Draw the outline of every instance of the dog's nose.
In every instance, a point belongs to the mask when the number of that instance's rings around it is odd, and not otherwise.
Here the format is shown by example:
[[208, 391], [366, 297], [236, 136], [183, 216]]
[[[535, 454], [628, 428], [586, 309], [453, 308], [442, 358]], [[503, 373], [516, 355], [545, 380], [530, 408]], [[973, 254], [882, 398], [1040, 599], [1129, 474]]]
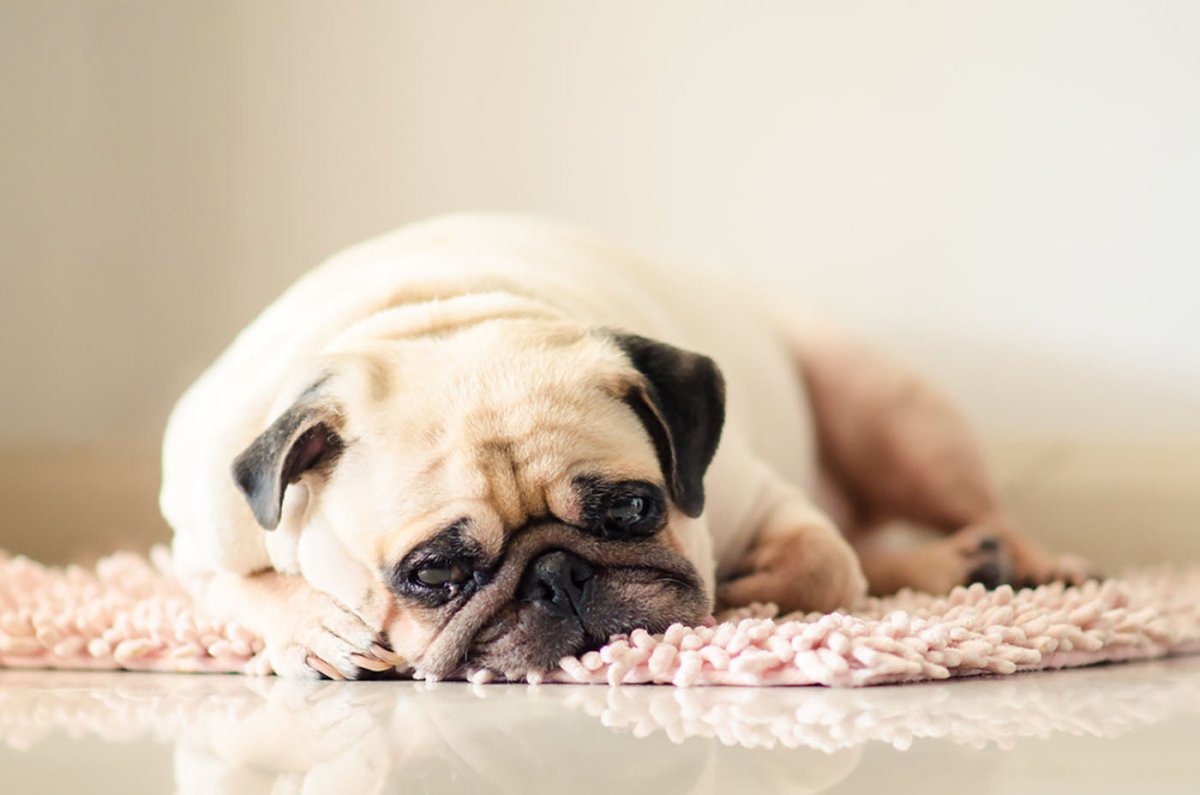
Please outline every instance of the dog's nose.
[[537, 603], [565, 616], [578, 615], [591, 596], [590, 585], [595, 572], [590, 564], [582, 558], [569, 552], [557, 550], [540, 555], [529, 564], [523, 576], [519, 591], [520, 597], [524, 600]]

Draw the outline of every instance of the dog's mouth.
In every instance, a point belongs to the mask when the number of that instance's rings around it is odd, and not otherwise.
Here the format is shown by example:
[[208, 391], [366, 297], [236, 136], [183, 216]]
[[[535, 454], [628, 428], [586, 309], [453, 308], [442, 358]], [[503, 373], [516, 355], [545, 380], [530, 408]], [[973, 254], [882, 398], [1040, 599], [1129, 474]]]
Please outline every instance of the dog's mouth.
[[489, 586], [478, 592], [446, 621], [417, 663], [415, 673], [418, 678], [458, 678], [483, 669], [513, 681], [555, 668], [564, 657], [577, 656], [604, 645], [611, 637], [641, 628], [655, 634], [666, 630], [672, 623], [698, 624], [711, 610], [695, 568], [680, 554], [652, 541], [622, 543], [579, 537], [579, 530], [554, 523], [534, 528], [515, 540], [505, 562]]

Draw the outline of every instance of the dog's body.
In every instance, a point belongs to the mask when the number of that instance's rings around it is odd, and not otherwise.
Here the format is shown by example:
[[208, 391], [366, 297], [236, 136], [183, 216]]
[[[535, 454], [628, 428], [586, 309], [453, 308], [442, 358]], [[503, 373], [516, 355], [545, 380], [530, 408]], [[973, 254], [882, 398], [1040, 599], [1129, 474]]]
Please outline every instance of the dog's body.
[[[577, 230], [528, 219], [462, 216], [415, 225], [346, 251], [297, 283], [247, 329], [181, 400], [171, 418], [164, 446], [163, 512], [175, 530], [175, 556], [180, 569], [195, 574], [210, 603], [264, 633], [277, 671], [351, 676], [355, 668], [396, 664], [442, 676], [458, 669], [452, 657], [517, 676], [586, 645], [581, 637], [530, 659], [510, 647], [548, 629], [532, 629], [529, 603], [565, 604], [592, 644], [596, 632], [629, 630], [628, 621], [699, 620], [719, 602], [777, 601], [786, 609], [833, 609], [863, 595], [909, 585], [941, 589], [970, 580], [1031, 580], [1082, 576], [1078, 563], [1050, 557], [1010, 528], [969, 436], [948, 406], [912, 376], [856, 343], [813, 323], [780, 316], [717, 283], [654, 266]], [[896, 519], [947, 532], [947, 539], [915, 552], [862, 551], [861, 565], [847, 540]], [[603, 619], [585, 618], [574, 590], [564, 597], [542, 569], [554, 565], [598, 583], [586, 597], [612, 590]], [[412, 569], [413, 549], [454, 542], [425, 569]], [[606, 512], [598, 530], [579, 516], [598, 499]], [[428, 581], [444, 585], [453, 610], [427, 597]], [[663, 515], [652, 528], [629, 506]], [[470, 572], [455, 562], [463, 548], [471, 550]]]

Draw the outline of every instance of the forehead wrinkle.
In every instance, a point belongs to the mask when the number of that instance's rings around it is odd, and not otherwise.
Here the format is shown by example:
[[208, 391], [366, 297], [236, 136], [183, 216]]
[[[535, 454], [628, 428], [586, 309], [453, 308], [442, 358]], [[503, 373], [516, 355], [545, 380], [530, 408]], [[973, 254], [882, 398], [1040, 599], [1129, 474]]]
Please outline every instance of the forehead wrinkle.
[[557, 384], [540, 386], [531, 390], [518, 390], [517, 394], [499, 384], [491, 391], [503, 397], [474, 407], [461, 417], [464, 425], [482, 432], [490, 429], [496, 433], [525, 435], [550, 423], [566, 426], [574, 426], [587, 416], [590, 404], [585, 395]]
[[416, 475], [418, 482], [425, 483], [435, 479], [446, 468], [449, 457], [449, 452], [445, 450], [439, 450], [422, 464]]
[[[435, 514], [423, 514], [406, 522], [402, 531], [381, 536], [376, 542], [377, 559], [389, 566], [404, 559], [414, 551], [433, 542], [437, 536], [448, 528], [448, 524], [437, 526], [433, 525], [432, 518]], [[424, 531], [414, 536], [405, 531], [416, 526], [424, 526]]]
[[[445, 495], [456, 494], [491, 504], [506, 528], [512, 529], [548, 512], [549, 493], [556, 481], [585, 461], [593, 468], [624, 471], [630, 463], [631, 442], [639, 448], [642, 437], [619, 422], [614, 426], [610, 420], [620, 418], [619, 411], [597, 399], [599, 392], [584, 388], [565, 388], [561, 378], [548, 383], [525, 384], [516, 392], [497, 383], [494, 389], [481, 389], [477, 382], [474, 390], [490, 399], [452, 408], [442, 421], [437, 454], [425, 466]], [[631, 416], [629, 426], [637, 423]]]
[[506, 539], [503, 526], [490, 522], [485, 524], [481, 523], [472, 525], [471, 530], [472, 537], [476, 540], [489, 559], [494, 561], [499, 559], [504, 549]]
[[474, 466], [480, 474], [487, 493], [484, 498], [499, 512], [504, 526], [511, 529], [521, 526], [531, 517], [546, 514], [548, 501], [546, 491], [557, 476], [559, 467], [554, 466], [555, 456], [546, 452], [537, 437], [519, 441], [507, 436], [498, 436], [479, 444], [474, 453]]
[[524, 507], [517, 481], [518, 477], [517, 465], [514, 459], [514, 444], [510, 439], [494, 438], [483, 443], [476, 452], [476, 463], [484, 474], [484, 481], [487, 492], [485, 499], [493, 505], [499, 513], [505, 526], [512, 527], [520, 525], [524, 515]]
[[[419, 536], [406, 538], [404, 543], [393, 543], [379, 556], [380, 560], [396, 563], [403, 560], [419, 549], [436, 544], [450, 533], [458, 533], [465, 539], [476, 543], [484, 555], [492, 559], [497, 559], [503, 550], [505, 541], [503, 529], [498, 527], [478, 510], [478, 506], [463, 505], [461, 514], [447, 520], [444, 514], [431, 514], [414, 519], [408, 526], [425, 525], [425, 530]], [[436, 525], [430, 517], [438, 515], [442, 517]]]
[[449, 449], [442, 452], [429, 462], [423, 470], [421, 479], [414, 481], [414, 486], [428, 500], [441, 503], [451, 515], [450, 506], [455, 507], [458, 514], [467, 520], [465, 531], [477, 543], [488, 556], [494, 557], [500, 554], [504, 541], [503, 520], [491, 495], [492, 488], [488, 471], [479, 468], [476, 458], [460, 450]]

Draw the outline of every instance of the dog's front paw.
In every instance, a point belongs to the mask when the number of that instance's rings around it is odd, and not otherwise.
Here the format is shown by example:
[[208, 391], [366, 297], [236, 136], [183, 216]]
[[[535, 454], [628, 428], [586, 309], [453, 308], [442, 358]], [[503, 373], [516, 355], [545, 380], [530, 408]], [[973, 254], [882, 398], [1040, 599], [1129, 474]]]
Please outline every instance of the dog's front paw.
[[298, 587], [288, 594], [270, 627], [264, 634], [264, 654], [271, 667], [278, 675], [291, 678], [363, 679], [394, 671], [403, 661], [382, 645], [377, 632], [329, 596], [307, 587]]
[[719, 608], [728, 608], [763, 602], [776, 603], [781, 613], [804, 612], [827, 612], [855, 605], [867, 593], [867, 581], [855, 552], [836, 531], [824, 525], [791, 528], [774, 538], [760, 540], [741, 563], [733, 577], [718, 586]]

